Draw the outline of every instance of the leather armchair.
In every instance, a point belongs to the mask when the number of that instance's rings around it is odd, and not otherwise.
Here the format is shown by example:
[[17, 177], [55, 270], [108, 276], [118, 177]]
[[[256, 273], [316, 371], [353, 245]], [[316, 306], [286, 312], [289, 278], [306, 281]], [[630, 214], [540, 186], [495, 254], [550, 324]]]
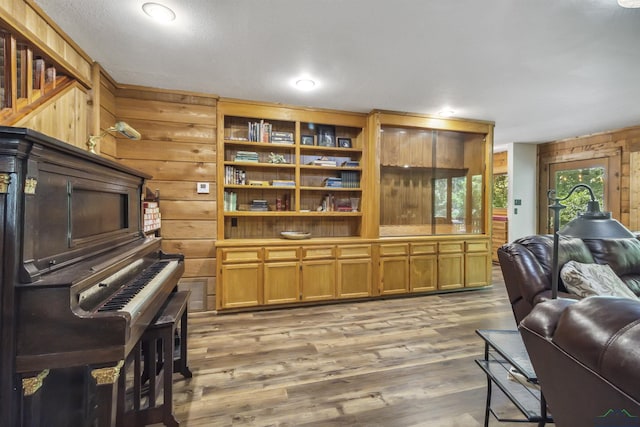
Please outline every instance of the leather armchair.
[[640, 302], [631, 299], [596, 296], [577, 301], [565, 299], [551, 300], [537, 304], [531, 312], [520, 324], [519, 329], [556, 425], [560, 427], [613, 426], [640, 426]]

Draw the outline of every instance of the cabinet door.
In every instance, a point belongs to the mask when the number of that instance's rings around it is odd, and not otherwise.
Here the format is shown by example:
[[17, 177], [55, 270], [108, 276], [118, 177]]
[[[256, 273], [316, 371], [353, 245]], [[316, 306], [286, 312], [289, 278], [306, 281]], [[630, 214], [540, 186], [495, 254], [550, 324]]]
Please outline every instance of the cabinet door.
[[482, 253], [467, 253], [465, 256], [465, 268], [466, 272], [465, 279], [465, 287], [476, 287], [487, 286], [490, 284], [491, 276], [491, 264], [490, 255], [487, 253]]
[[433, 291], [437, 290], [437, 255], [416, 255], [410, 257], [410, 290], [413, 292], [418, 292]]
[[338, 261], [338, 285], [337, 294], [338, 298], [345, 298], [366, 297], [371, 295], [371, 263], [370, 259], [342, 259]]
[[404, 293], [408, 292], [409, 286], [409, 262], [408, 257], [404, 256], [400, 257], [380, 257], [381, 292], [383, 295]]
[[307, 261], [302, 263], [302, 300], [306, 301], [323, 300], [335, 298], [336, 292], [335, 288], [336, 264], [334, 260], [319, 260], [317, 261]]
[[442, 254], [438, 255], [438, 288], [444, 290], [455, 289], [464, 287], [464, 253], [452, 253], [450, 254]]
[[297, 302], [300, 294], [299, 287], [299, 262], [282, 262], [280, 263], [264, 263], [264, 296], [265, 304], [276, 304]]
[[261, 288], [262, 290], [262, 269], [260, 263], [248, 263], [246, 264], [224, 264], [221, 268], [221, 278], [218, 279], [222, 281], [221, 291], [222, 295], [217, 296], [221, 299], [221, 308], [226, 308], [247, 307], [260, 305], [262, 301]]

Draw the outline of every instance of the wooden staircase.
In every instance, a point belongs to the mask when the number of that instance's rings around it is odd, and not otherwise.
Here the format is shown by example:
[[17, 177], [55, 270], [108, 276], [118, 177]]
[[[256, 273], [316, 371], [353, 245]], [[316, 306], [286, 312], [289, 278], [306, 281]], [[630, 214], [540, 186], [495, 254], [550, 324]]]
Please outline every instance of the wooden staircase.
[[16, 36], [6, 31], [0, 31], [0, 125], [11, 126], [17, 123], [26, 116], [52, 99], [74, 84], [75, 80], [65, 75], [60, 74], [54, 62], [39, 53], [37, 49], [25, 42], [19, 41]]

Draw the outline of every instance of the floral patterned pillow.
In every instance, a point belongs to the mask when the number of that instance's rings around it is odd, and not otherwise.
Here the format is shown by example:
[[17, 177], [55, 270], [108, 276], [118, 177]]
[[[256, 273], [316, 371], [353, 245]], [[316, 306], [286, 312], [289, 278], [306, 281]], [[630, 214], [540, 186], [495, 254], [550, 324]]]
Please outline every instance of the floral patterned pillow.
[[612, 296], [629, 298], [638, 300], [639, 299], [614, 272], [608, 264], [587, 264], [574, 261], [569, 261], [562, 267], [560, 275], [563, 282], [566, 288], [570, 293], [583, 297], [598, 295]]

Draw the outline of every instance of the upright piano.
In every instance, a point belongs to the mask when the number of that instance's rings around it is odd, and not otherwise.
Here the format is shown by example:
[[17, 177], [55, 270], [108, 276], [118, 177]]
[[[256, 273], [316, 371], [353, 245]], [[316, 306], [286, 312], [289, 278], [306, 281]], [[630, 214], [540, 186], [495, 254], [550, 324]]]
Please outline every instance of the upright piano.
[[185, 268], [182, 255], [162, 253], [161, 238], [143, 233], [141, 201], [148, 175], [28, 129], [0, 126], [0, 251], [2, 255], [0, 297], [0, 426], [38, 425], [57, 426], [86, 426], [103, 425], [105, 416], [111, 422], [113, 411], [105, 402], [113, 397], [120, 366], [176, 286]]

